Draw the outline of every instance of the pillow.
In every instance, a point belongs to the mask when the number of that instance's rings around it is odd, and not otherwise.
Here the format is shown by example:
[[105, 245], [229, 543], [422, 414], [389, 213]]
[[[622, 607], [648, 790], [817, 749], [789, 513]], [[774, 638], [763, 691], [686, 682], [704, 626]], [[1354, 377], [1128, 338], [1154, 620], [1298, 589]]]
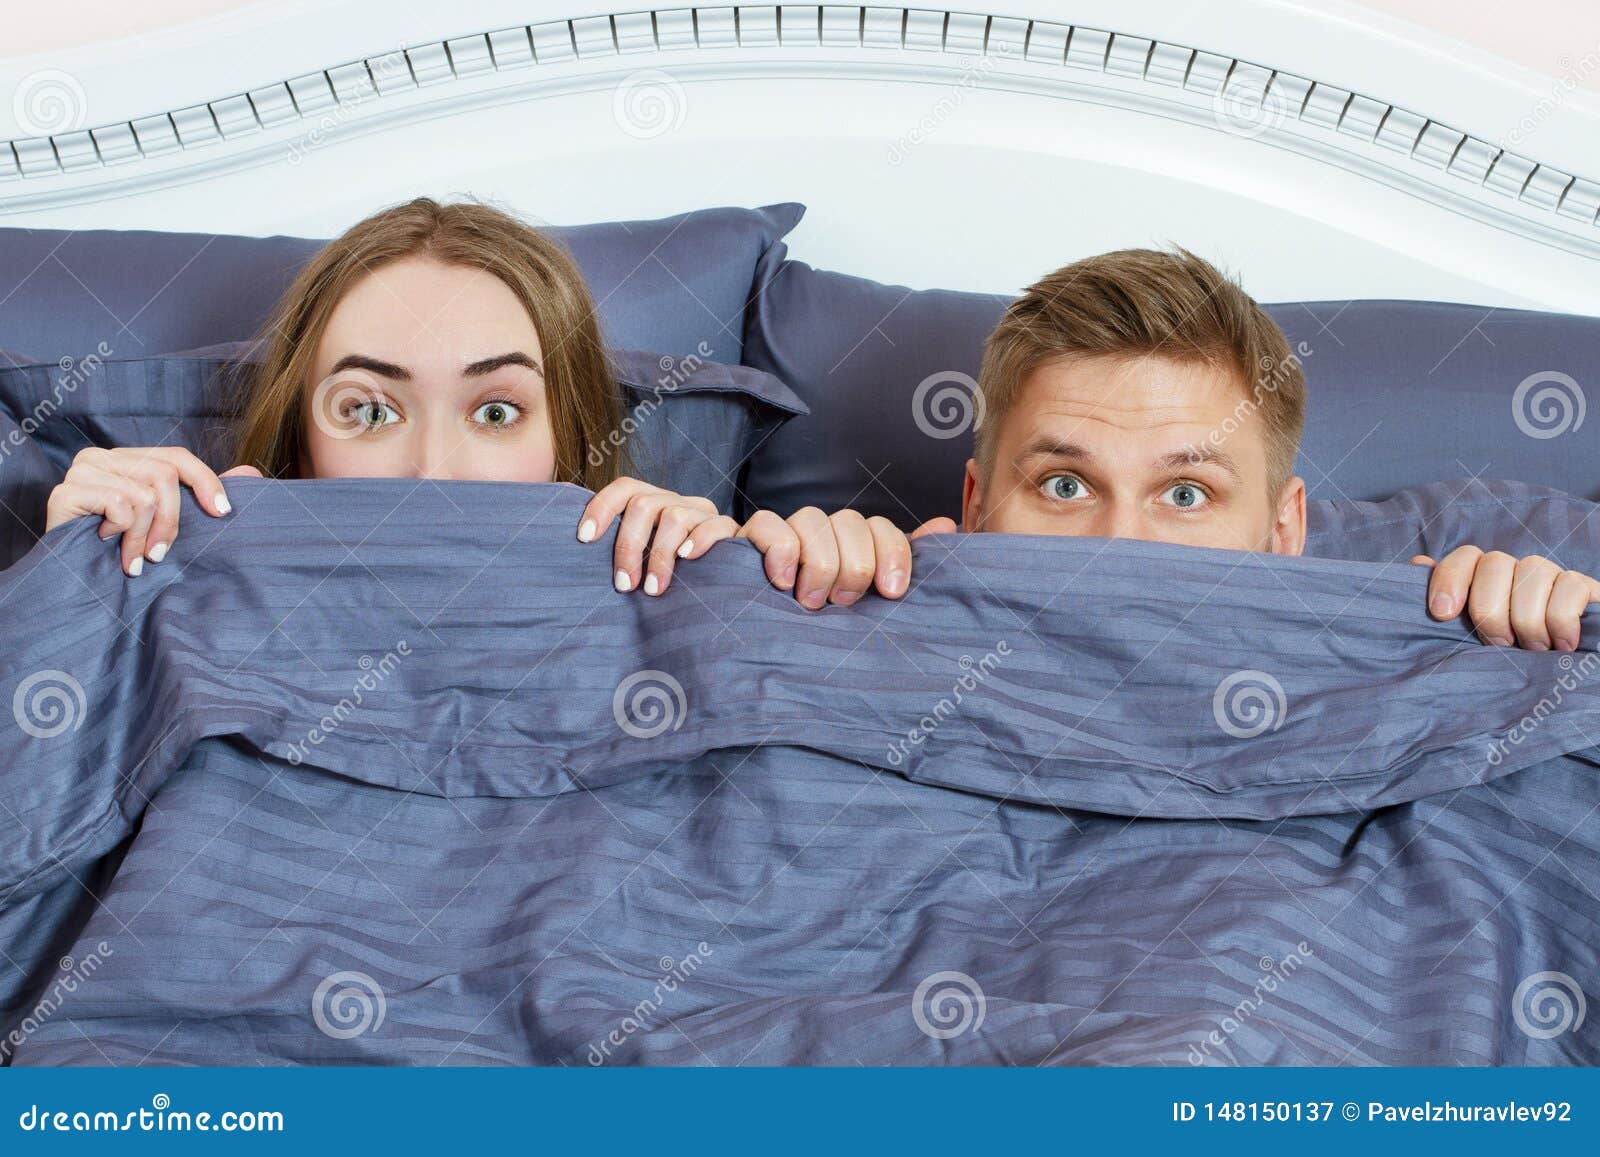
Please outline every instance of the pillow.
[[682, 358], [625, 350], [611, 354], [613, 370], [624, 393], [623, 435], [636, 477], [682, 493], [708, 497], [724, 513], [735, 513], [753, 452], [789, 420], [808, 411], [804, 403], [780, 380], [755, 368], [719, 364], [693, 354]]
[[[46, 520], [46, 503], [49, 491], [60, 478], [33, 435], [37, 426], [32, 422], [24, 423], [0, 402], [0, 570], [30, 550]], [[0, 347], [0, 372], [9, 367], [32, 366], [37, 359]]]
[[[1511, 478], [1600, 499], [1600, 425], [1584, 423], [1585, 389], [1600, 383], [1600, 318], [1424, 302], [1356, 301], [1268, 305], [1301, 356], [1311, 392], [1299, 469], [1313, 498], [1380, 500], [1403, 488], [1469, 474]], [[787, 515], [802, 505], [849, 506], [909, 527], [937, 515], [959, 516], [963, 467], [973, 448], [974, 394], [984, 340], [1010, 301], [1004, 297], [892, 286], [785, 261], [783, 244], [774, 245], [756, 274], [763, 291], [747, 318], [745, 362], [782, 378], [811, 408], [810, 416], [787, 425], [762, 446], [752, 463], [750, 501]]]
[[787, 382], [810, 408], [810, 414], [775, 432], [753, 455], [743, 517], [762, 507], [786, 516], [809, 504], [832, 510], [847, 506], [908, 529], [938, 514], [959, 517], [965, 461], [971, 456], [976, 378], [984, 341], [1007, 307], [1010, 298], [939, 290], [915, 291], [783, 260], [780, 243], [756, 277], [763, 288], [748, 318], [744, 361]]
[[1417, 553], [1439, 559], [1462, 544], [1520, 555], [1542, 555], [1569, 569], [1600, 575], [1600, 520], [1591, 504], [1565, 492], [1520, 482], [1466, 478], [1406, 489], [1381, 502], [1340, 499], [1308, 502], [1306, 555], [1376, 563], [1407, 563]]
[[[28, 350], [44, 361], [84, 354], [105, 342], [118, 357], [135, 358], [256, 337], [272, 307], [302, 266], [325, 242], [317, 239], [102, 230], [77, 231], [0, 228], [0, 346]], [[713, 208], [662, 219], [549, 228], [543, 231], [569, 248], [588, 281], [607, 340], [617, 347], [648, 349], [685, 357], [708, 344], [711, 360], [739, 364], [744, 318], [758, 260], [802, 219], [804, 206], [788, 203], [759, 209]]]
[[[232, 419], [250, 366], [251, 343], [231, 343], [151, 358], [119, 359], [98, 356], [41, 364], [30, 359], [19, 365], [0, 359], [0, 561], [3, 569], [27, 552], [43, 531], [49, 491], [61, 480], [76, 453], [87, 446], [177, 445], [187, 447], [218, 471], [230, 467]], [[737, 506], [737, 489], [750, 454], [775, 428], [807, 408], [781, 381], [750, 367], [721, 365], [694, 353], [686, 357], [623, 350], [610, 355], [623, 400], [624, 418], [611, 446], [625, 445], [637, 477], [680, 492], [707, 496], [725, 513]]]

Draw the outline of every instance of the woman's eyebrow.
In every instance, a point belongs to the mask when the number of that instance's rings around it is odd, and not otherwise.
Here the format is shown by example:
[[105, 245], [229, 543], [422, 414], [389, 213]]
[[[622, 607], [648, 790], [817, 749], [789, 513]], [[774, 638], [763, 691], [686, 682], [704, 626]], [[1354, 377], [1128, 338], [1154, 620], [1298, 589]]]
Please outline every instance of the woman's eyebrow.
[[483, 376], [507, 365], [517, 365], [522, 366], [542, 376], [542, 368], [526, 354], [519, 351], [512, 351], [470, 363], [463, 369], [464, 376], [471, 377]]
[[401, 366], [359, 353], [342, 356], [335, 364], [330, 372], [330, 376], [348, 368], [363, 369], [394, 380], [410, 381], [412, 377], [410, 371]]

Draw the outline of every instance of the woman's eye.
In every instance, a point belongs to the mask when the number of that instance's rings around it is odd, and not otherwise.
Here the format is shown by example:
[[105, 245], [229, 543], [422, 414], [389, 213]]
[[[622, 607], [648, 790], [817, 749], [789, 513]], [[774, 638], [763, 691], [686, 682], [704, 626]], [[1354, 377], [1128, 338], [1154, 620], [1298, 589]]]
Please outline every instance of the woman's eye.
[[491, 427], [506, 427], [514, 424], [521, 415], [520, 407], [510, 402], [494, 401], [479, 406], [473, 413], [472, 421]]
[[1197, 486], [1187, 483], [1176, 483], [1168, 488], [1164, 496], [1170, 504], [1184, 510], [1198, 509], [1209, 502], [1208, 496]]
[[399, 421], [399, 415], [389, 404], [380, 401], [370, 400], [353, 405], [347, 412], [347, 418], [353, 424], [357, 424], [366, 429], [375, 429]]
[[1055, 476], [1046, 480], [1040, 490], [1048, 497], [1063, 500], [1070, 500], [1082, 497], [1084, 488], [1080, 480], [1072, 476]]

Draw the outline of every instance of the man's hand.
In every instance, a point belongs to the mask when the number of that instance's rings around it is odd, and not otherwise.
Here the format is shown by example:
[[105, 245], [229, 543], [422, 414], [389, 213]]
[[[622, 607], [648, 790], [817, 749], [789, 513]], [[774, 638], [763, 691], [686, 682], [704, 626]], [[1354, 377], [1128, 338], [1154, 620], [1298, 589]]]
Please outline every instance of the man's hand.
[[[901, 597], [910, 586], [911, 554], [908, 536], [883, 517], [866, 518], [853, 510], [841, 510], [829, 515], [815, 507], [807, 507], [784, 519], [772, 511], [758, 511], [738, 532], [738, 537], [748, 538], [763, 554], [765, 573], [775, 586], [794, 593], [801, 605], [814, 610], [829, 604], [850, 606], [871, 589], [892, 600]], [[928, 532], [926, 526], [911, 534], [910, 539]]]
[[1440, 620], [1456, 617], [1465, 609], [1478, 635], [1490, 646], [1516, 646], [1531, 650], [1574, 651], [1580, 643], [1580, 618], [1590, 602], [1600, 602], [1600, 581], [1581, 572], [1563, 569], [1545, 557], [1533, 556], [1519, 559], [1503, 552], [1485, 552], [1475, 546], [1463, 546], [1451, 552], [1440, 562], [1421, 554], [1410, 559], [1413, 564], [1434, 566], [1428, 589], [1429, 615]]

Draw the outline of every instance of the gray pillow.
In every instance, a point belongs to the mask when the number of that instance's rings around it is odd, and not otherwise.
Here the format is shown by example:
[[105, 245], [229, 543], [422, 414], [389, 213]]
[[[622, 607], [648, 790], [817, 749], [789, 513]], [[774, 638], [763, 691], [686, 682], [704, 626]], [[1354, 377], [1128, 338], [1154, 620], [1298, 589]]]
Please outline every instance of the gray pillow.
[[[0, 569], [24, 555], [43, 532], [48, 494], [66, 472], [75, 453], [86, 447], [177, 445], [187, 447], [218, 471], [230, 467], [232, 421], [248, 367], [250, 343], [230, 343], [150, 358], [62, 360], [52, 363], [0, 357]], [[625, 413], [618, 439], [627, 449], [637, 477], [682, 493], [707, 496], [726, 514], [737, 506], [737, 490], [752, 451], [785, 421], [807, 409], [785, 384], [758, 369], [652, 352], [621, 351], [610, 355]]]
[[1418, 553], [1439, 559], [1459, 546], [1471, 545], [1518, 555], [1544, 555], [1566, 568], [1600, 575], [1600, 520], [1592, 504], [1561, 491], [1514, 481], [1464, 478], [1405, 489], [1380, 502], [1339, 499], [1308, 502], [1306, 555], [1365, 562], [1405, 564]]
[[[104, 230], [73, 231], [0, 228], [0, 346], [29, 351], [41, 360], [82, 356], [105, 342], [118, 358], [136, 358], [256, 337], [272, 307], [304, 263], [325, 243], [319, 239]], [[545, 232], [569, 248], [589, 283], [607, 339], [614, 345], [688, 356], [707, 342], [712, 360], [739, 364], [744, 316], [758, 262], [804, 215], [803, 205], [787, 203], [757, 209], [713, 208], [662, 219], [548, 228]]]
[[[1380, 500], [1405, 487], [1466, 475], [1510, 478], [1600, 499], [1600, 420], [1583, 421], [1586, 397], [1600, 382], [1600, 318], [1424, 302], [1352, 301], [1293, 303], [1267, 306], [1301, 355], [1311, 394], [1299, 468], [1314, 498]], [[787, 262], [778, 243], [757, 270], [762, 294], [747, 318], [745, 362], [781, 377], [810, 406], [811, 414], [782, 428], [758, 451], [752, 464], [750, 502], [788, 514], [802, 505], [847, 506], [909, 526], [938, 515], [959, 516], [962, 471], [973, 445], [971, 397], [985, 339], [1008, 303], [1008, 298], [937, 290], [915, 291]]]
[[939, 290], [915, 291], [783, 260], [780, 243], [758, 273], [763, 289], [749, 316], [744, 361], [789, 383], [811, 412], [774, 433], [752, 456], [747, 509], [770, 508], [785, 516], [808, 504], [829, 510], [850, 507], [909, 528], [938, 514], [959, 517], [964, 464], [972, 451], [971, 398], [984, 341], [1008, 305], [1010, 298]]

